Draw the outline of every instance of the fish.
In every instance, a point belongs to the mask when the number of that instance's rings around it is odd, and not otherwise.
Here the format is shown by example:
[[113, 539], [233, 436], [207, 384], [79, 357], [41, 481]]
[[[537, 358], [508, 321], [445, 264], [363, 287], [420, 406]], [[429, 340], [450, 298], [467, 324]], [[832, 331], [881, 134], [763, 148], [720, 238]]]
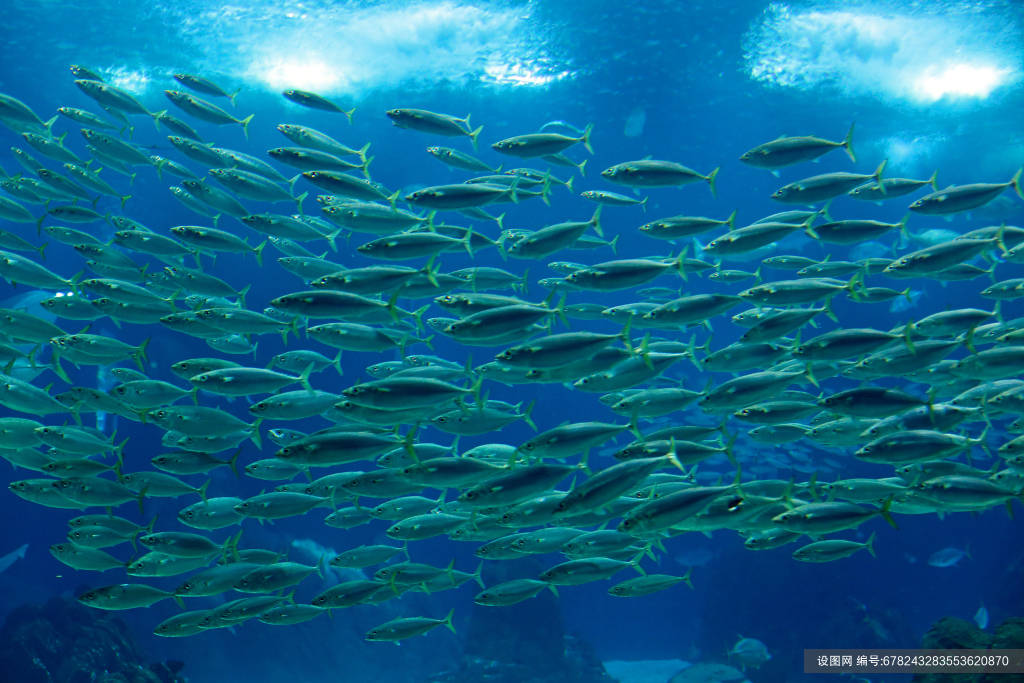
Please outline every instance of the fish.
[[243, 119], [238, 119], [216, 106], [199, 98], [179, 91], [165, 90], [165, 94], [171, 102], [193, 117], [215, 125], [237, 124], [242, 126], [244, 134], [248, 140], [248, 127], [255, 114], [251, 114]]
[[680, 186], [702, 181], [708, 183], [713, 197], [717, 197], [715, 182], [719, 168], [715, 169], [705, 176], [676, 162], [646, 159], [616, 165], [603, 170], [600, 175], [611, 182], [629, 187], [661, 187]]
[[766, 645], [757, 639], [742, 637], [727, 653], [731, 661], [734, 657], [740, 663], [744, 672], [748, 666], [758, 668], [772, 658]]
[[582, 143], [589, 153], [593, 154], [593, 149], [590, 143], [590, 137], [593, 127], [590, 123], [578, 138], [574, 138], [556, 133], [537, 133], [521, 135], [508, 138], [492, 144], [492, 148], [499, 153], [520, 158], [534, 158], [560, 154], [574, 145]]
[[851, 144], [855, 125], [852, 124], [844, 140], [838, 143], [810, 136], [804, 137], [781, 137], [773, 141], [758, 146], [740, 156], [740, 161], [753, 167], [773, 170], [816, 159], [834, 149], [842, 148], [855, 164], [857, 160]]
[[870, 180], [874, 180], [877, 185], [883, 181], [882, 175], [888, 160], [883, 160], [872, 175], [854, 174], [843, 172], [829, 173], [811, 177], [786, 185], [772, 194], [771, 198], [776, 201], [787, 204], [808, 205], [829, 200], [844, 194]]
[[974, 620], [979, 629], [985, 630], [987, 628], [989, 621], [989, 611], [982, 605], [977, 611], [974, 616]]
[[449, 115], [416, 109], [393, 109], [385, 112], [393, 126], [446, 137], [457, 137], [464, 136], [469, 137], [475, 151], [478, 147], [477, 140], [482, 128], [471, 129], [468, 115], [462, 120]]
[[28, 544], [24, 544], [17, 549], [1, 557], [0, 558], [0, 573], [2, 573], [11, 567], [17, 560], [25, 558], [28, 547]]
[[929, 558], [927, 563], [931, 566], [941, 568], [946, 568], [956, 566], [964, 557], [971, 559], [969, 545], [963, 550], [953, 547], [948, 547], [935, 552]]
[[1024, 199], [1019, 184], [1021, 173], [1023, 169], [1019, 169], [1009, 182], [1000, 184], [980, 183], [958, 186], [951, 186], [943, 190], [931, 193], [917, 200], [910, 205], [909, 210], [920, 214], [945, 216], [972, 210], [983, 206], [997, 197], [1007, 189], [1013, 188], [1017, 195]]
[[231, 102], [233, 106], [236, 106], [235, 99], [242, 89], [240, 88], [231, 93], [228, 92], [212, 81], [206, 78], [192, 74], [176, 73], [173, 78], [186, 87], [194, 91], [199, 93], [216, 97], [227, 97]]

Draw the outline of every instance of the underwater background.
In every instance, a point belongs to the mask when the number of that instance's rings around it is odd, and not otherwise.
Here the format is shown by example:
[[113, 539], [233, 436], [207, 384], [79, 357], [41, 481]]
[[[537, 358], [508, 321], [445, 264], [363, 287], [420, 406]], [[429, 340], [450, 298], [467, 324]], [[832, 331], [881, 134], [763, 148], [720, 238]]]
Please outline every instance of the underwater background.
[[[66, 2], [27, 0], [2, 8], [0, 90], [28, 104], [46, 121], [62, 106], [91, 107], [67, 70], [70, 63], [87, 66], [153, 110], [172, 109], [161, 90], [179, 88], [172, 73], [201, 74], [239, 93], [232, 115], [255, 115], [248, 131], [193, 122], [206, 141], [266, 159], [263, 151], [287, 144], [274, 127], [287, 122], [321, 130], [357, 149], [369, 141], [372, 179], [405, 195], [422, 187], [463, 181], [467, 173], [445, 169], [423, 149], [441, 143], [474, 154], [468, 139], [441, 139], [393, 127], [383, 112], [402, 106], [465, 116], [482, 129], [478, 157], [494, 166], [505, 161], [489, 144], [560, 121], [580, 130], [593, 123], [593, 156], [576, 147], [566, 155], [587, 164], [585, 178], [570, 168], [551, 167], [557, 177], [575, 176], [575, 193], [554, 185], [550, 208], [538, 202], [502, 205], [505, 229], [584, 219], [596, 208], [577, 192], [614, 189], [598, 171], [630, 159], [672, 159], [705, 174], [718, 167], [716, 199], [704, 184], [650, 190], [646, 209], [605, 207], [602, 220], [606, 240], [618, 235], [617, 256], [607, 249], [556, 256], [588, 263], [697, 249], [691, 239], [670, 246], [638, 234], [638, 225], [670, 214], [724, 218], [736, 208], [739, 226], [784, 209], [768, 198], [779, 186], [809, 175], [841, 170], [869, 174], [887, 158], [886, 176], [927, 179], [938, 168], [940, 186], [1007, 181], [1024, 162], [1021, 77], [1024, 72], [1024, 8], [1014, 2], [633, 2], [325, 2]], [[170, 599], [146, 608], [101, 615], [125, 621], [145, 660], [185, 662], [180, 675], [195, 683], [249, 681], [424, 681], [459, 668], [469, 646], [481, 657], [494, 656], [519, 639], [573, 637], [591, 649], [593, 661], [728, 662], [726, 653], [743, 636], [764, 642], [772, 659], [745, 673], [755, 683], [801, 679], [804, 647], [918, 647], [932, 624], [948, 615], [971, 622], [984, 606], [991, 626], [1024, 614], [1024, 533], [1001, 505], [976, 513], [899, 515], [899, 531], [877, 518], [843, 537], [863, 542], [875, 531], [874, 551], [827, 564], [795, 562], [791, 547], [751, 553], [733, 530], [668, 538], [647, 571], [681, 575], [692, 566], [692, 585], [629, 600], [610, 597], [606, 581], [570, 587], [511, 608], [474, 606], [475, 582], [437, 594], [409, 593], [382, 606], [362, 605], [287, 628], [251, 622], [186, 638], [158, 638], [154, 627], [180, 610]], [[9, 493], [0, 496], [0, 556], [27, 544], [25, 555], [0, 574], [0, 616], [25, 618], [24, 607], [122, 580], [124, 571], [95, 575], [61, 565], [46, 549], [65, 538], [69, 512], [35, 505]], [[263, 525], [247, 520], [240, 547], [276, 549], [307, 565], [357, 545], [388, 543], [383, 520], [345, 530], [326, 527], [317, 511]], [[843, 326], [886, 330], [949, 308], [992, 308], [978, 293], [989, 281], [910, 280], [912, 298], [865, 306], [839, 295], [831, 306]], [[734, 455], [745, 464], [772, 457], [773, 478], [887, 477], [878, 467], [807, 441], [775, 447], [740, 438]], [[167, 192], [172, 179], [141, 166], [130, 187], [121, 176], [106, 179], [131, 196], [126, 204], [104, 197], [96, 210], [127, 216], [161, 233], [176, 225], [208, 225]], [[491, 398], [534, 406], [532, 417], [541, 431], [569, 422], [622, 420], [591, 395], [548, 384], [489, 384]], [[137, 345], [148, 338], [146, 375], [181, 384], [168, 368], [183, 358], [221, 356], [202, 341], [155, 325], [122, 325], [101, 317], [88, 331]], [[775, 176], [739, 162], [740, 153], [783, 135], [813, 135], [838, 141], [855, 121], [856, 165], [839, 152]], [[218, 254], [215, 273], [246, 293], [247, 307], [261, 311], [275, 296], [308, 288], [274, 261], [279, 255], [268, 245], [261, 269], [250, 255]], [[963, 232], [1020, 219], [1021, 200], [1007, 191], [995, 206], [945, 219], [912, 214], [906, 228], [916, 235], [935, 229]], [[443, 628], [396, 645], [363, 641], [364, 632], [390, 618], [419, 615], [441, 619], [454, 607], [454, 634]], [[108, 415], [99, 423], [83, 412], [84, 423], [128, 440], [125, 463], [143, 464], [163, 450], [155, 428]], [[775, 253], [848, 260], [916, 250], [891, 233], [871, 253], [799, 239], [783, 243]], [[479, 564], [474, 545], [439, 538], [412, 543], [415, 561], [472, 572]], [[530, 300], [540, 300], [543, 264], [503, 260], [493, 248], [473, 256], [457, 251], [443, 254], [444, 272], [482, 264], [530, 273]], [[274, 485], [221, 469], [186, 479], [221, 495], [253, 496]], [[324, 373], [312, 384], [336, 394], [363, 376], [365, 367], [402, 354], [343, 352], [343, 379]], [[164, 530], [189, 531], [174, 518], [195, 497], [146, 499], [144, 519], [130, 503], [117, 513], [138, 521], [157, 515]], [[839, 198], [831, 215], [897, 223], [907, 213], [903, 199], [877, 206]], [[288, 87], [313, 91], [355, 110], [352, 119], [299, 106], [280, 96]], [[133, 143], [180, 162], [186, 161], [147, 120], [133, 117]], [[437, 335], [434, 354], [461, 363], [486, 363], [499, 349], [471, 349]], [[517, 445], [536, 433], [518, 421], [495, 433], [461, 438], [459, 449], [495, 442]], [[69, 245], [50, 242], [44, 264], [68, 278], [85, 264]], [[64, 364], [72, 385], [109, 389], [115, 384], [102, 366]], [[254, 368], [306, 341], [261, 335]], [[369, 236], [355, 234], [326, 257], [353, 268], [371, 263], [354, 249]], [[8, 148], [26, 146], [20, 134], [1, 128], [0, 164], [10, 175], [21, 170]], [[702, 390], [708, 378], [685, 360], [665, 373], [692, 390]], [[295, 598], [307, 600], [344, 577], [328, 570], [301, 583]], [[32, 305], [31, 288], [0, 283], [2, 308]], [[52, 128], [79, 157], [87, 154], [76, 125], [61, 118]], [[207, 396], [202, 401], [248, 420], [248, 399]], [[743, 330], [723, 319], [715, 323], [713, 349], [736, 341]], [[633, 291], [572, 297], [614, 306], [637, 300]], [[731, 480], [736, 470], [721, 456], [698, 468]], [[306, 213], [316, 213], [318, 188], [299, 180]], [[970, 552], [948, 567], [929, 559], [950, 547]], [[326, 426], [321, 417], [274, 425], [309, 432]], [[272, 455], [245, 440], [239, 465]], [[713, 291], [704, 276], [689, 275], [683, 293]], [[418, 439], [450, 445], [453, 436], [425, 426]], [[497, 225], [449, 218], [498, 239]], [[2, 225], [39, 245], [31, 223]], [[1005, 262], [998, 269], [1001, 280], [1022, 276], [1022, 266]], [[521, 654], [543, 670], [549, 652], [541, 648]], [[84, 228], [106, 241], [115, 230], [100, 221]], [[1006, 320], [1024, 315], [1019, 300], [1001, 305]], [[243, 225], [224, 215], [218, 227], [246, 235]], [[515, 579], [557, 563], [544, 555]], [[975, 447], [974, 465], [989, 470], [992, 456]], [[621, 680], [668, 680], [666, 676], [635, 671]], [[64, 391], [63, 382], [50, 373], [34, 383]], [[3, 467], [3, 486], [31, 475]], [[482, 578], [490, 586], [504, 570], [487, 563]], [[989, 435], [993, 447], [1012, 437], [998, 426]], [[170, 591], [182, 576], [147, 581]], [[616, 334], [622, 325], [600, 322], [588, 328]], [[0, 634], [0, 651], [15, 633], [10, 623]], [[710, 424], [695, 407], [684, 418]], [[595, 448], [591, 462], [614, 463]], [[47, 424], [64, 424], [60, 414], [38, 419]], [[60, 619], [83, 619], [77, 605]], [[68, 332], [87, 323], [57, 321]]]

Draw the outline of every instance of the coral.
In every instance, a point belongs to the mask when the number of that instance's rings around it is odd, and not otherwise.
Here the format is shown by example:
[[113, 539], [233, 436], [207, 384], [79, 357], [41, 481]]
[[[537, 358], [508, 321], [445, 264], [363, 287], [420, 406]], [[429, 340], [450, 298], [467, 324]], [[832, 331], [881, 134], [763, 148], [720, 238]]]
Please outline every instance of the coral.
[[184, 664], [177, 662], [146, 666], [144, 655], [124, 622], [89, 609], [73, 601], [58, 597], [52, 599], [43, 606], [23, 605], [11, 611], [0, 633], [0, 683], [88, 683], [99, 681], [106, 683], [184, 683], [178, 674]]
[[[995, 630], [994, 635], [986, 633], [970, 622], [950, 617], [946, 617], [935, 623], [925, 636], [922, 643], [923, 649], [1024, 649], [1024, 618], [1014, 618], [1005, 620]], [[1024, 675], [1016, 674], [957, 674], [948, 673], [944, 674], [915, 674], [912, 680], [916, 683], [1024, 683]]]

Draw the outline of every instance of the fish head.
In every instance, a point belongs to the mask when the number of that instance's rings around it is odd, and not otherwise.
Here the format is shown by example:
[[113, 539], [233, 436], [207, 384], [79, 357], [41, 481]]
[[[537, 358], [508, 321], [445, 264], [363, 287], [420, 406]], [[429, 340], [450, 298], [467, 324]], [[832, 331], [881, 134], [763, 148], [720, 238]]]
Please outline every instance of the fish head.
[[772, 522], [779, 525], [794, 521], [800, 518], [800, 514], [791, 510], [780, 514], [772, 518]]
[[190, 99], [188, 95], [179, 91], [165, 90], [164, 92], [167, 97], [174, 102], [179, 102], [184, 101]]
[[55, 557], [68, 556], [73, 555], [75, 551], [74, 544], [68, 543], [58, 543], [50, 546], [50, 551]]
[[190, 379], [191, 382], [198, 385], [208, 383], [211, 379], [210, 374], [205, 372], [195, 376]]
[[83, 604], [88, 605], [94, 604], [101, 599], [103, 595], [101, 590], [93, 590], [82, 594], [76, 599]]
[[784, 187], [779, 189], [771, 195], [771, 199], [780, 199], [786, 197], [789, 193], [788, 187]]
[[393, 109], [385, 112], [385, 114], [391, 121], [392, 125], [399, 127], [405, 127], [407, 120], [419, 120], [421, 117], [417, 114], [408, 110], [402, 109]]

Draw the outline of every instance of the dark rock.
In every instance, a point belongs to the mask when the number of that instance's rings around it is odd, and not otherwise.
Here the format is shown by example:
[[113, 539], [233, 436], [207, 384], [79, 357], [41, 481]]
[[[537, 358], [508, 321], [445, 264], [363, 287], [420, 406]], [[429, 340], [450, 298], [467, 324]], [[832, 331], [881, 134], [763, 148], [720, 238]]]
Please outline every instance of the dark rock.
[[[1024, 618], [1012, 618], [1004, 621], [996, 628], [991, 646], [992, 649], [1024, 649]], [[981, 683], [1024, 683], [1024, 674], [986, 674]]]
[[[995, 630], [994, 635], [986, 633], [970, 622], [950, 617], [946, 617], [935, 623], [925, 636], [922, 643], [922, 649], [1024, 649], [1024, 618], [1015, 618], [1004, 621]], [[945, 673], [941, 674], [915, 674], [912, 680], [916, 683], [1024, 683], [1024, 674]]]
[[934, 624], [924, 636], [921, 648], [926, 649], [989, 649], [993, 637], [978, 628], [974, 623], [951, 617], [945, 617]]
[[1024, 649], [1024, 618], [1012, 618], [1004, 621], [996, 628], [991, 646], [994, 649]]
[[11, 611], [0, 633], [0, 683], [183, 683], [183, 679], [167, 666], [159, 665], [163, 669], [146, 667], [144, 655], [126, 624], [104, 612], [90, 609], [77, 602], [61, 598], [53, 598], [42, 607], [23, 605]]
[[[544, 591], [536, 597], [514, 605], [499, 608], [474, 605], [461, 661], [457, 669], [434, 675], [429, 679], [435, 683], [555, 683], [614, 683], [588, 642], [566, 633], [560, 606], [552, 592]], [[534, 578], [545, 568], [535, 557], [519, 560], [491, 563], [485, 566], [484, 579], [487, 586], [515, 579]]]

